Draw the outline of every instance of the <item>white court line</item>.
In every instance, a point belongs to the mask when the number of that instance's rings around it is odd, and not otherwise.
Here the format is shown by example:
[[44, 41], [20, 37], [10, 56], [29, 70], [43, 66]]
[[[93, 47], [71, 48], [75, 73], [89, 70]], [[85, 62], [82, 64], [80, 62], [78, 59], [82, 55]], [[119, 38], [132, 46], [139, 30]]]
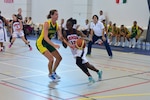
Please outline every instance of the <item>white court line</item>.
[[44, 75], [46, 74], [37, 74], [39, 75], [34, 75], [24, 76], [11, 78], [0, 79], [3, 81], [13, 80], [13, 79], [26, 78], [35, 77]]
[[36, 56], [35, 58], [22, 55], [14, 54], [8, 52], [4, 52], [7, 54], [20, 57], [23, 58], [30, 59], [34, 59], [35, 61], [35, 59], [40, 61], [45, 62], [39, 58], [39, 60]]
[[2, 64], [3, 64], [15, 67], [17, 68], [29, 70], [35, 72], [39, 72], [45, 74], [43, 71], [35, 70], [28, 68], [22, 67], [14, 64], [10, 64], [2, 62], [0, 62]]

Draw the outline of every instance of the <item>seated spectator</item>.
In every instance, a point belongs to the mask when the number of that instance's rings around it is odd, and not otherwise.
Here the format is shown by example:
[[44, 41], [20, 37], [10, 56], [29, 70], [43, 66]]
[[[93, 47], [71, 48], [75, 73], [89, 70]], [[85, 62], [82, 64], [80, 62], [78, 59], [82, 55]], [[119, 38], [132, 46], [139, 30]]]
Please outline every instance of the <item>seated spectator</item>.
[[29, 17], [27, 22], [26, 25], [26, 30], [28, 33], [26, 34], [31, 34], [34, 28], [33, 25], [32, 19], [33, 18]]
[[28, 17], [25, 17], [23, 24], [26, 25], [28, 21]]
[[75, 18], [73, 21], [74, 26], [73, 24], [73, 28], [75, 29], [77, 29], [81, 26], [77, 24], [77, 20]]
[[113, 26], [111, 21], [109, 21], [109, 24], [107, 30], [108, 41], [111, 46], [112, 42], [110, 42], [110, 37], [112, 34], [112, 30]]
[[116, 25], [116, 23], [114, 23], [112, 29], [112, 34], [110, 34], [110, 46], [112, 44], [112, 40], [114, 36], [116, 39], [115, 44], [113, 45], [117, 46], [120, 45], [119, 42], [119, 37], [118, 39], [119, 33], [119, 29]]
[[90, 27], [89, 20], [87, 18], [85, 21], [85, 25], [84, 26], [81, 30], [87, 37], [89, 34]]
[[[138, 40], [143, 32], [144, 31], [141, 27], [137, 25], [137, 21], [134, 21], [133, 24], [131, 31], [131, 34], [127, 36], [127, 40], [130, 42], [129, 47], [132, 48], [130, 47], [135, 48], [136, 45]], [[132, 40], [133, 41], [130, 40], [131, 38]]]
[[121, 43], [121, 37], [123, 37], [123, 40], [122, 47], [126, 46], [125, 45], [126, 36], [131, 33], [129, 31], [124, 25], [121, 25], [120, 30], [119, 40]]

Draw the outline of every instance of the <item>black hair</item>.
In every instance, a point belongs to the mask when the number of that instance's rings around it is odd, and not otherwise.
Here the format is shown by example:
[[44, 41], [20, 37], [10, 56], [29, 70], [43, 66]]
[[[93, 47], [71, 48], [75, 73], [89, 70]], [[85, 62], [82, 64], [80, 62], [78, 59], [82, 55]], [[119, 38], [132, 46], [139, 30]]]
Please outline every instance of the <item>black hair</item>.
[[121, 27], [124, 27], [124, 25], [121, 25]]
[[18, 18], [16, 14], [14, 14], [12, 15]]
[[70, 18], [66, 21], [69, 22], [73, 25], [72, 26], [75, 24], [75, 20], [77, 19]]
[[1, 15], [1, 10], [0, 13]]
[[97, 15], [93, 15], [92, 19], [94, 19], [94, 17], [96, 17], [98, 21], [98, 19], [99, 19]]
[[58, 11], [55, 9], [51, 10], [50, 9], [48, 16], [47, 14], [47, 19], [51, 18], [51, 15], [54, 15], [55, 11], [56, 12]]
[[114, 23], [113, 26], [116, 26], [116, 23]]

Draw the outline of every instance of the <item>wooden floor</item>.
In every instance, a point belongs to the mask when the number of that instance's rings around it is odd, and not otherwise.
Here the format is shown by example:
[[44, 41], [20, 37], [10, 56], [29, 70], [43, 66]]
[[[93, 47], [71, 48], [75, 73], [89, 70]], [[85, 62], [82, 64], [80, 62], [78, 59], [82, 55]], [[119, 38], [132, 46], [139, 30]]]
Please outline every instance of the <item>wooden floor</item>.
[[[88, 79], [86, 75], [75, 65], [75, 60], [72, 56], [71, 52], [69, 48], [65, 49], [61, 46], [59, 50], [63, 58], [61, 63], [58, 68], [57, 72], [61, 77], [61, 81], [57, 83], [53, 83], [48, 77], [48, 73], [47, 66], [48, 60], [42, 55], [38, 52], [35, 46], [35, 41], [31, 40], [30, 42], [33, 47], [33, 51], [29, 51], [27, 46], [18, 38], [12, 47], [12, 48], [8, 49], [8, 43], [4, 43], [7, 47], [5, 52], [0, 52], [0, 100], [150, 100], [150, 56], [141, 55], [130, 53], [117, 52], [113, 51], [114, 56], [111, 60], [107, 55], [106, 50], [98, 49], [92, 49], [92, 55], [88, 57], [89, 62], [94, 65], [97, 69], [103, 70], [103, 77], [102, 81], [94, 83], [93, 85], [88, 86]], [[98, 77], [95, 72], [90, 71], [96, 81]]]

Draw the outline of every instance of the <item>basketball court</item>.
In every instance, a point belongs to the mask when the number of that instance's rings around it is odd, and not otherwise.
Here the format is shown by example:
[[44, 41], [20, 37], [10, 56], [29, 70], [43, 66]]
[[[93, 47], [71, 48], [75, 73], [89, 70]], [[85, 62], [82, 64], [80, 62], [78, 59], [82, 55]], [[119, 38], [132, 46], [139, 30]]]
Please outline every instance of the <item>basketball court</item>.
[[[125, 52], [113, 51], [114, 56], [112, 60], [108, 58], [106, 50], [102, 49], [97, 49], [93, 48], [92, 55], [87, 57], [90, 63], [94, 65], [97, 68], [103, 70], [103, 77], [102, 81], [98, 81], [91, 85], [88, 85], [88, 79], [86, 75], [75, 65], [75, 60], [72, 56], [71, 52], [69, 48], [64, 49], [58, 40], [53, 40], [61, 45], [61, 47], [59, 50], [60, 54], [62, 55], [63, 59], [61, 63], [58, 68], [57, 73], [61, 76], [61, 80], [57, 83], [53, 83], [48, 77], [48, 73], [47, 66], [48, 60], [42, 55], [38, 52], [35, 46], [35, 40], [29, 40], [33, 48], [33, 51], [29, 51], [27, 46], [19, 39], [17, 39], [12, 47], [12, 48], [8, 49], [8, 43], [4, 43], [7, 47], [5, 52], [0, 52], [0, 100], [149, 100], [150, 98], [150, 56], [135, 54], [131, 52], [129, 53]], [[98, 78], [97, 74], [91, 71], [90, 71], [96, 81]]]

